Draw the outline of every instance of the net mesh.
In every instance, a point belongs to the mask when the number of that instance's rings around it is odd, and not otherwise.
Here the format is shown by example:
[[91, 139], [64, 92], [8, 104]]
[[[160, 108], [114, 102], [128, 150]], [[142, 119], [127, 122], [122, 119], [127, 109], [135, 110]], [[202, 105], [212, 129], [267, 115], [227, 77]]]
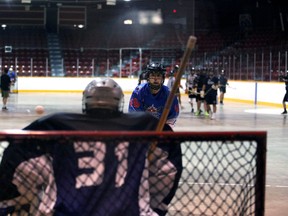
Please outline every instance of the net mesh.
[[[0, 171], [0, 215], [55, 215], [59, 214], [66, 215], [199, 215], [223, 215], [227, 216], [244, 215], [264, 215], [266, 151], [266, 132], [186, 132], [164, 133], [150, 132], [145, 133], [127, 132], [25, 132], [14, 133], [0, 133], [0, 156], [1, 160]], [[180, 145], [182, 152], [180, 156], [183, 167], [179, 168], [173, 157], [179, 157], [168, 146]], [[149, 161], [147, 157], [149, 144], [157, 142], [159, 150], [155, 150], [154, 159]], [[180, 173], [179, 182], [176, 173]]]

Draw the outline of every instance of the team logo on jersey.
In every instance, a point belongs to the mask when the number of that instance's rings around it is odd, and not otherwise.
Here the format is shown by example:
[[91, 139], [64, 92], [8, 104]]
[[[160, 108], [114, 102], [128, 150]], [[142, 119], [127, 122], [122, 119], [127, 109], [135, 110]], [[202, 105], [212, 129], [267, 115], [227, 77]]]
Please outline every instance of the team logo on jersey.
[[146, 111], [151, 113], [154, 117], [159, 118], [160, 116], [160, 114], [155, 106], [153, 104], [147, 108]]
[[175, 105], [174, 109], [176, 113], [179, 113], [179, 106]]
[[130, 106], [132, 107], [139, 108], [140, 106], [140, 104], [137, 98], [132, 98], [130, 101]]

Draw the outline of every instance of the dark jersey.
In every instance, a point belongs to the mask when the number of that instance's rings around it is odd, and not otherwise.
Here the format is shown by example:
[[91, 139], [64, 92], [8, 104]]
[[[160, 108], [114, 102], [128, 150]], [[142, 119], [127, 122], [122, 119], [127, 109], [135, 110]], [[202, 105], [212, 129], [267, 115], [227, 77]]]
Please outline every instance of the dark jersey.
[[1, 74], [1, 83], [0, 88], [1, 86], [1, 90], [5, 91], [9, 91], [10, 90], [10, 86], [11, 82], [10, 78], [7, 74], [3, 74], [2, 76]]
[[215, 89], [211, 86], [217, 86], [219, 81], [218, 77], [215, 76], [211, 77], [210, 76], [206, 78], [205, 85], [205, 100], [207, 104], [217, 104], [217, 88]]
[[288, 93], [288, 75], [284, 76], [280, 76], [280, 79], [285, 82], [285, 89]]
[[[1, 201], [14, 200], [23, 192], [23, 181], [27, 184], [26, 192], [35, 188], [44, 187], [46, 193], [41, 192], [42, 200], [37, 209], [30, 208], [31, 215], [42, 214], [48, 214], [68, 216], [73, 215], [89, 216], [140, 215], [156, 215], [157, 208], [153, 211], [147, 203], [148, 199], [153, 207], [153, 198], [149, 199], [150, 193], [147, 194], [147, 170], [147, 151], [150, 144], [142, 143], [135, 145], [127, 142], [121, 143], [111, 141], [108, 145], [104, 143], [96, 141], [92, 143], [79, 140], [64, 145], [51, 140], [43, 143], [34, 143], [30, 140], [20, 144], [11, 143], [5, 151], [0, 168], [0, 209], [8, 210], [1, 205]], [[149, 114], [142, 112], [127, 114], [120, 114], [109, 118], [105, 115], [93, 116], [83, 114], [65, 113], [52, 114], [41, 118], [28, 125], [24, 130], [76, 130], [101, 131], [105, 130], [112, 131], [154, 131], [159, 121]], [[161, 144], [158, 149], [162, 151], [169, 151], [178, 153], [178, 157], [172, 158], [175, 153], [166, 158], [167, 162], [173, 164], [178, 173], [173, 177], [175, 181], [170, 183], [171, 190], [162, 201], [169, 203], [175, 193], [182, 170], [181, 153], [180, 145], [173, 145]], [[172, 130], [166, 124], [164, 130]]]
[[219, 85], [223, 86], [224, 87], [227, 85], [228, 81], [227, 77], [224, 75], [220, 75], [219, 78]]
[[196, 78], [195, 82], [197, 86], [197, 92], [200, 92], [202, 90], [203, 86], [205, 83], [207, 76], [203, 74], [201, 74]]

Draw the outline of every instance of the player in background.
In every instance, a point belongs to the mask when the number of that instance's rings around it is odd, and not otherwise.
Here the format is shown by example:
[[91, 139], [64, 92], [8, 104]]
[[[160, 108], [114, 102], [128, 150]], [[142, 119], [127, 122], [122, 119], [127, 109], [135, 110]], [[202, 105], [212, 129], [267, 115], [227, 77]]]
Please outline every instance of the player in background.
[[[214, 75], [214, 73], [213, 69], [210, 69], [208, 76], [203, 87], [203, 88], [205, 92], [206, 110], [207, 114], [208, 112], [209, 114], [210, 119], [215, 119], [215, 117], [217, 109], [217, 97], [218, 85], [219, 81], [218, 77]], [[211, 106], [212, 104], [212, 108], [211, 110]]]
[[185, 92], [188, 94], [189, 102], [189, 103], [191, 107], [191, 113], [194, 113], [194, 108], [193, 103], [194, 99], [196, 102], [197, 90], [197, 86], [196, 82], [197, 80], [197, 76], [196, 72], [194, 68], [191, 68], [190, 72], [187, 76], [185, 86], [186, 84], [186, 88]]
[[[149, 186], [149, 171], [147, 155], [150, 143], [136, 143], [123, 142], [119, 143], [111, 140], [107, 145], [101, 141], [89, 142], [71, 140], [71, 143], [56, 143], [52, 141], [34, 143], [29, 140], [23, 143], [10, 143], [4, 152], [0, 167], [0, 215], [6, 215], [14, 213], [19, 209], [26, 209], [29, 214], [35, 216], [41, 215], [82, 216], [89, 216], [93, 215], [102, 216], [128, 215], [143, 216], [155, 216], [160, 215], [149, 206], [154, 203], [159, 204], [159, 200], [152, 201], [150, 193], [153, 188], [157, 188], [157, 184], [165, 185], [166, 198], [163, 202], [171, 200], [178, 185], [174, 182], [179, 179], [182, 171], [182, 158], [172, 161], [166, 152], [171, 148], [177, 152], [178, 148], [181, 152], [180, 145], [159, 144], [155, 151], [161, 155], [167, 157], [158, 158], [160, 164], [165, 164], [164, 169], [158, 166], [159, 177], [161, 182], [156, 181], [154, 176], [155, 185]], [[121, 88], [115, 81], [109, 78], [103, 78], [94, 80], [88, 84], [83, 93], [82, 107], [83, 113], [54, 113], [36, 120], [23, 130], [50, 131], [58, 130], [117, 131], [154, 131], [158, 124], [158, 120], [146, 112], [123, 113], [124, 96]], [[169, 126], [165, 125], [164, 130], [172, 131]], [[22, 202], [17, 207], [17, 201]]]
[[[206, 103], [204, 98], [205, 96], [205, 94], [203, 86], [204, 86], [207, 75], [206, 74], [206, 68], [204, 68], [199, 70], [199, 76], [197, 76], [195, 81], [197, 88], [196, 103], [197, 101], [197, 110], [195, 114], [197, 116], [199, 116], [202, 112], [201, 108], [201, 104], [203, 104], [204, 108], [205, 111], [206, 109]], [[204, 115], [209, 115], [208, 113], [204, 112]]]
[[220, 95], [219, 97], [220, 101], [220, 105], [223, 105], [224, 97], [224, 96], [226, 92], [226, 86], [230, 84], [228, 84], [228, 79], [225, 74], [225, 72], [226, 71], [222, 70], [220, 75], [219, 76], [219, 87]]
[[11, 67], [8, 72], [8, 76], [9, 76], [11, 81], [10, 88], [10, 93], [13, 93], [14, 91], [17, 79], [16, 73], [13, 69], [12, 67]]
[[[179, 66], [177, 65], [175, 65], [174, 69], [170, 71], [168, 80], [167, 85], [167, 86], [169, 89], [171, 91], [175, 82], [175, 77], [179, 69]], [[181, 97], [180, 88], [184, 88], [183, 87], [180, 83], [176, 90], [176, 93], [175, 94], [178, 99], [178, 102], [181, 107], [181, 109], [184, 109], [183, 105], [182, 107]]]
[[[135, 88], [130, 98], [128, 110], [129, 112], [138, 111], [143, 111], [151, 113], [155, 117], [159, 119], [162, 114], [168, 97], [170, 92], [168, 87], [164, 85], [166, 69], [162, 64], [156, 63], [152, 63], [147, 66], [147, 72], [148, 82], [140, 85]], [[175, 126], [174, 125], [179, 115], [179, 104], [176, 96], [172, 103], [172, 105], [166, 123], [171, 126]]]
[[287, 114], [286, 103], [287, 101], [288, 103], [288, 72], [286, 72], [286, 75], [282, 72], [280, 76], [280, 79], [285, 82], [285, 88], [286, 92], [283, 98], [282, 105], [283, 103], [283, 107], [284, 111], [280, 114]]
[[145, 69], [144, 69], [139, 76], [138, 82], [138, 86], [139, 85], [143, 83], [147, 83], [147, 74]]
[[4, 68], [4, 71], [2, 75], [1, 76], [1, 82], [0, 84], [2, 97], [2, 101], [3, 105], [2, 110], [4, 111], [8, 110], [7, 105], [6, 107], [9, 96], [11, 83], [10, 77], [8, 75], [8, 68]]

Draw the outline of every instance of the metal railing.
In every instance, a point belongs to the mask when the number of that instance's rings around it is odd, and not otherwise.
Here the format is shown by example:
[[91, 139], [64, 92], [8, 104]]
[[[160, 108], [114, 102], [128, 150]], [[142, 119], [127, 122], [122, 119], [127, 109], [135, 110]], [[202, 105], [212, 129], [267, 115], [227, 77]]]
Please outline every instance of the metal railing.
[[[44, 59], [39, 60], [37, 56], [28, 58], [24, 61], [19, 61], [20, 57], [16, 56], [7, 58], [4, 53], [0, 58], [0, 67], [1, 71], [6, 67], [11, 68], [17, 72], [18, 76], [74, 76], [78, 77], [85, 76], [92, 76], [133, 77], [137, 77], [150, 61], [155, 61], [160, 62], [167, 66], [167, 71], [175, 64], [180, 63], [181, 59], [178, 54], [184, 51], [175, 49], [155, 49], [151, 50], [147, 49], [143, 50], [139, 48], [133, 48], [129, 49], [125, 48], [125, 52], [121, 52], [122, 49], [104, 50], [101, 56], [93, 55], [86, 56], [85, 51], [76, 50], [76, 55], [69, 58], [64, 56], [62, 59], [63, 69], [63, 73], [57, 74], [53, 72], [53, 68], [48, 57]], [[193, 67], [214, 69], [215, 73], [220, 73], [221, 70], [225, 70], [230, 80], [246, 80], [269, 81], [274, 81], [278, 80], [280, 72], [287, 72], [288, 68], [288, 56], [287, 49], [281, 49], [267, 50], [263, 49], [245, 50], [221, 51], [209, 52], [193, 51], [187, 68], [187, 72]]]

